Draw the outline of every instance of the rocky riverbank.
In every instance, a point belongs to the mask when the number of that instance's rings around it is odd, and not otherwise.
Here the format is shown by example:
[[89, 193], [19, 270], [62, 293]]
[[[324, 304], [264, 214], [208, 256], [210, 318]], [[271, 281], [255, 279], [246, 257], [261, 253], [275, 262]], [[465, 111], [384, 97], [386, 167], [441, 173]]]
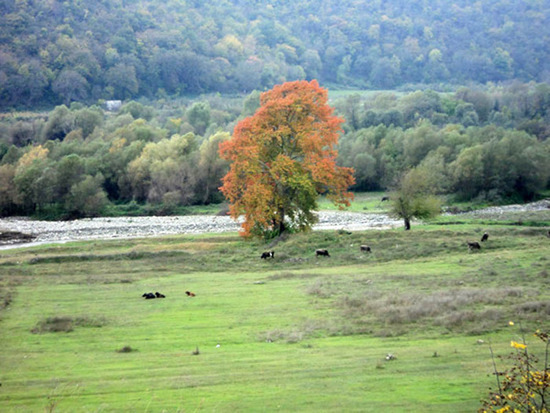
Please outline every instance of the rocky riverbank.
[[[119, 239], [177, 234], [189, 234], [235, 232], [239, 230], [239, 225], [227, 216], [196, 215], [196, 216], [150, 217], [93, 218], [68, 221], [38, 221], [25, 218], [6, 218], [0, 219], [0, 233], [22, 234], [22, 238], [12, 237], [4, 242], [0, 248], [5, 248], [16, 245], [27, 245], [47, 243], [97, 239]], [[367, 214], [361, 213], [324, 211], [319, 213], [319, 221], [313, 229], [345, 229], [351, 231], [369, 229], [384, 229], [402, 225], [401, 221], [392, 219], [383, 214]], [[32, 242], [29, 237], [33, 237]]]
[[[228, 216], [197, 215], [193, 216], [149, 217], [92, 218], [69, 221], [38, 221], [25, 218], [17, 218], [13, 217], [0, 219], [0, 234], [10, 234], [10, 237], [0, 237], [0, 248], [9, 248], [15, 246], [97, 239], [119, 239], [177, 234], [191, 234], [233, 232], [239, 231], [239, 225]], [[372, 229], [383, 229], [403, 226], [402, 221], [393, 219], [384, 214], [344, 212], [332, 211], [321, 211], [319, 215], [319, 222], [314, 226], [314, 230], [341, 229], [352, 231]], [[546, 210], [550, 209], [550, 198], [535, 203], [494, 207], [468, 212], [463, 214], [479, 217], [496, 216], [512, 213]]]

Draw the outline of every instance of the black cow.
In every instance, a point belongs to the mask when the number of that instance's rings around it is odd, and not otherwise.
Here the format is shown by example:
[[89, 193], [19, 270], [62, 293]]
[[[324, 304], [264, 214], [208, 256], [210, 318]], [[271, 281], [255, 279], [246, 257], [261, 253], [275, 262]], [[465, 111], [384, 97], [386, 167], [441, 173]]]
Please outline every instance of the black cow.
[[390, 201], [390, 197], [388, 196], [384, 196], [381, 198], [381, 202]]
[[156, 298], [155, 294], [154, 294], [150, 292], [151, 293], [145, 293], [141, 296], [144, 297], [146, 299], [154, 299]]
[[477, 242], [467, 242], [468, 247], [470, 251], [475, 250], [480, 250], [481, 248], [480, 244]]
[[155, 292], [156, 299], [157, 298], [165, 298], [165, 295], [158, 292]]
[[274, 258], [275, 251], [268, 251], [267, 252], [263, 252], [261, 256], [261, 259]]
[[316, 256], [325, 256], [330, 257], [328, 250], [324, 249], [317, 249], [316, 252]]
[[482, 235], [481, 242], [484, 242], [488, 240], [489, 236], [490, 235], [486, 232]]
[[360, 251], [365, 252], [371, 252], [371, 247], [366, 245], [361, 245], [360, 247]]

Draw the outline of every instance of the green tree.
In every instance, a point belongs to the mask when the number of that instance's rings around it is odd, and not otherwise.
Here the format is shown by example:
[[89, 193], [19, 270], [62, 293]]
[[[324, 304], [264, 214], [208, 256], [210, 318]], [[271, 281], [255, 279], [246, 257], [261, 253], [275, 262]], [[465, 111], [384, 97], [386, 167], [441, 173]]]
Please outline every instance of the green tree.
[[15, 165], [4, 164], [6, 165], [0, 165], [0, 216], [10, 215], [16, 208], [17, 190], [14, 182], [15, 172]]
[[74, 128], [80, 128], [82, 131], [83, 138], [87, 137], [93, 132], [96, 127], [100, 127], [103, 125], [104, 115], [102, 111], [98, 108], [82, 108], [84, 109], [77, 110], [74, 114]]
[[433, 190], [426, 170], [421, 168], [413, 168], [404, 175], [401, 180], [398, 189], [390, 195], [391, 203], [390, 214], [395, 217], [403, 219], [405, 230], [410, 230], [411, 226], [411, 221], [413, 218], [426, 219], [437, 216], [440, 212], [441, 208], [441, 204], [438, 198], [433, 195]]
[[471, 198], [478, 194], [481, 191], [483, 179], [483, 149], [481, 145], [478, 145], [464, 149], [450, 166], [452, 172], [453, 186], [456, 193], [466, 199]]
[[349, 129], [353, 131], [359, 129], [361, 122], [362, 124], [361, 102], [361, 98], [359, 94], [353, 94], [341, 100], [334, 105], [344, 118], [346, 120], [345, 129]]
[[198, 170], [196, 172], [198, 182], [196, 187], [202, 189], [202, 194], [200, 194], [200, 199], [203, 204], [208, 204], [215, 201], [222, 201], [221, 194], [218, 189], [222, 178], [226, 174], [229, 167], [228, 162], [220, 157], [219, 152], [219, 144], [230, 139], [229, 133], [225, 132], [218, 132], [210, 137], [201, 144], [200, 149], [200, 158]]
[[152, 119], [155, 113], [153, 107], [144, 105], [138, 102], [134, 101], [130, 101], [122, 106], [119, 112], [119, 116], [127, 113], [131, 115], [135, 119], [143, 119], [149, 121]]
[[141, 201], [147, 200], [157, 203], [161, 203], [165, 193], [178, 191], [181, 205], [190, 204], [195, 195], [195, 172], [197, 168], [197, 162], [193, 155], [197, 149], [197, 142], [194, 133], [189, 133], [183, 136], [174, 134], [170, 139], [164, 139], [156, 143], [151, 142], [146, 145], [139, 157], [130, 162], [128, 166], [128, 175], [132, 186], [134, 198]]
[[63, 157], [56, 165], [57, 175], [57, 190], [56, 192], [60, 198], [64, 198], [70, 191], [73, 186], [74, 185], [81, 180], [81, 177], [84, 173], [84, 160], [78, 155], [73, 153], [73, 154]]
[[68, 105], [72, 101], [85, 101], [88, 96], [88, 92], [89, 84], [85, 77], [84, 77], [74, 70], [66, 69], [61, 71], [52, 85], [52, 90], [62, 98], [64, 104]]
[[196, 135], [203, 136], [206, 130], [210, 123], [211, 111], [210, 105], [206, 102], [194, 102], [189, 108], [186, 112], [186, 116], [189, 123], [193, 126]]
[[74, 129], [74, 115], [67, 106], [63, 105], [57, 107], [48, 115], [48, 119], [45, 125], [42, 133], [45, 140], [63, 140], [66, 135], [72, 130]]
[[432, 125], [428, 122], [424, 122], [417, 127], [409, 129], [405, 132], [404, 143], [404, 152], [405, 162], [408, 167], [413, 167], [418, 165], [426, 156], [429, 152], [438, 148], [441, 144], [441, 139], [440, 135]]
[[40, 146], [33, 147], [20, 158], [17, 164], [15, 171], [14, 182], [17, 192], [16, 202], [26, 212], [32, 213], [39, 207], [50, 202], [53, 198], [51, 176], [50, 160], [48, 158], [49, 150]]
[[122, 99], [132, 98], [138, 93], [139, 85], [136, 75], [136, 71], [134, 66], [121, 63], [119, 63], [107, 70], [105, 77], [106, 83], [113, 89], [114, 93], [113, 98]]
[[86, 175], [84, 179], [72, 186], [68, 195], [65, 201], [65, 208], [71, 216], [82, 217], [92, 217], [100, 215], [101, 213], [108, 203], [106, 192], [102, 189], [103, 177], [101, 174], [94, 176]]

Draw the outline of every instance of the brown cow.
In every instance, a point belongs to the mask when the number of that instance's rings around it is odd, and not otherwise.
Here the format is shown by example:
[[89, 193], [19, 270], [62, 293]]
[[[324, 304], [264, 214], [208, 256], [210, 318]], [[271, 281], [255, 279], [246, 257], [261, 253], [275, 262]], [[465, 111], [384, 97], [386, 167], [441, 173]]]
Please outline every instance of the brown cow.
[[190, 297], [195, 297], [195, 293], [188, 291], [186, 291], [186, 295]]

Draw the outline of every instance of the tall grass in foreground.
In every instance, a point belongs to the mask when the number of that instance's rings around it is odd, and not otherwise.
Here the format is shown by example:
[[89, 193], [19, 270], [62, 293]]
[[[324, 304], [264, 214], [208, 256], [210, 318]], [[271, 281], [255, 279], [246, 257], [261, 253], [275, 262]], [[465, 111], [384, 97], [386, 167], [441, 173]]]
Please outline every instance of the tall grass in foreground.
[[[451, 225], [418, 226], [407, 232], [400, 230], [354, 232], [328, 231], [297, 235], [268, 244], [257, 241], [245, 242], [234, 234], [168, 237], [130, 240], [82, 242], [0, 252], [0, 296], [5, 304], [0, 311], [0, 403], [2, 411], [263, 411], [375, 411], [464, 412], [477, 410], [494, 385], [489, 341], [496, 356], [509, 353], [510, 320], [521, 320], [524, 328], [533, 331], [548, 323], [550, 312], [548, 239], [545, 228], [491, 225], [489, 241], [477, 252], [469, 252], [465, 241], [477, 240], [488, 227], [471, 222]], [[166, 299], [144, 300], [142, 293], [160, 291]], [[332, 257], [315, 257], [315, 248], [328, 248]], [[275, 259], [259, 259], [262, 250], [276, 250]], [[372, 253], [360, 252], [359, 245], [371, 245]], [[197, 296], [189, 298], [184, 291], [193, 291]]]

